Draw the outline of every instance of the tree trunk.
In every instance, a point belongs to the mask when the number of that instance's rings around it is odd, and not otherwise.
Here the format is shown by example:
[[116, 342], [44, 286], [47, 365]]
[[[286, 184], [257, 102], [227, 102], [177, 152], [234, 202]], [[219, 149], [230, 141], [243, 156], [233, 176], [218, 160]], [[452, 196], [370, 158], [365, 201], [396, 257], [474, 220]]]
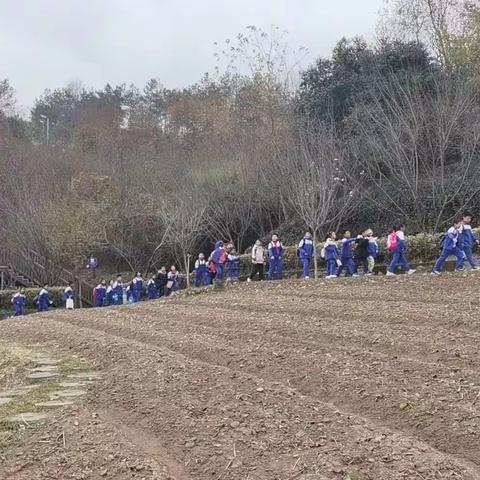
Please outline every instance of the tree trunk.
[[190, 288], [190, 259], [191, 255], [189, 254], [187, 254], [184, 258], [186, 270], [186, 278], [187, 288]]
[[318, 277], [318, 267], [317, 248], [317, 238], [316, 229], [313, 229], [313, 241], [314, 249], [313, 247], [314, 269], [314, 276], [316, 280]]

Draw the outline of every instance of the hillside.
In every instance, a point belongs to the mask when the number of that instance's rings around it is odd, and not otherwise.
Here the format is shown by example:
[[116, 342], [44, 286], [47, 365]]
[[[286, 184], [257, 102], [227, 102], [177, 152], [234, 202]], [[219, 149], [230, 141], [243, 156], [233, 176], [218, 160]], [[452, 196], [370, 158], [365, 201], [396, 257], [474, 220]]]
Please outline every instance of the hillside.
[[[71, 358], [84, 362], [99, 375], [87, 388], [86, 395], [72, 405], [49, 411], [50, 421], [39, 427], [27, 424], [13, 434], [10, 442], [0, 443], [0, 477], [13, 480], [60, 479], [251, 479], [367, 480], [390, 479], [455, 479], [474, 480], [480, 478], [480, 426], [478, 407], [480, 383], [479, 341], [480, 337], [480, 278], [477, 274], [445, 275], [437, 279], [425, 274], [414, 277], [351, 279], [305, 282], [296, 280], [236, 285], [222, 291], [110, 309], [59, 311], [0, 323], [1, 340], [66, 361]], [[0, 374], [0, 391], [24, 380], [26, 364], [7, 376]]]

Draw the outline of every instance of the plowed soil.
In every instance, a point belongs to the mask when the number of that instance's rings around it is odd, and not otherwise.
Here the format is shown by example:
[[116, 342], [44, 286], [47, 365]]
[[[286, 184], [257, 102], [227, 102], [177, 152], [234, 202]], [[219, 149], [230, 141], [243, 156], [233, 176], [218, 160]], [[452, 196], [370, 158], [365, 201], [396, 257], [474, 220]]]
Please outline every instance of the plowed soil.
[[56, 413], [52, 422], [29, 433], [21, 445], [14, 444], [1, 454], [0, 475], [1, 479], [147, 479], [204, 480], [304, 479], [309, 480], [480, 479], [480, 276], [475, 274], [431, 276], [310, 281], [290, 281], [232, 286], [224, 291], [115, 308], [53, 312], [0, 323], [0, 338], [60, 355], [79, 355], [92, 363], [100, 374], [80, 407]]

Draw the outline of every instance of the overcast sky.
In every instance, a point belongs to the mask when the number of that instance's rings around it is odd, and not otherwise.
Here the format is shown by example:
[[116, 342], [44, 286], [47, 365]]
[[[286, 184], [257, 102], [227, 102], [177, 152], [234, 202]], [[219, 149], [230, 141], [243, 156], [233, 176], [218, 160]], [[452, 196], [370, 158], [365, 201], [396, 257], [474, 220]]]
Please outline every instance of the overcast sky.
[[7, 77], [15, 88], [19, 106], [25, 114], [37, 96], [47, 88], [61, 87], [73, 80], [80, 80], [87, 86], [102, 87], [106, 84], [133, 83], [142, 87], [149, 78], [159, 78], [166, 87], [182, 87], [193, 83], [215, 67], [214, 42], [222, 42], [245, 30], [246, 25], [255, 25], [267, 30], [273, 24], [289, 31], [289, 43], [293, 46], [306, 46], [311, 56], [328, 55], [333, 45], [343, 36], [363, 35], [371, 41], [375, 31], [375, 23], [383, 0], [0, 0], [0, 78]]

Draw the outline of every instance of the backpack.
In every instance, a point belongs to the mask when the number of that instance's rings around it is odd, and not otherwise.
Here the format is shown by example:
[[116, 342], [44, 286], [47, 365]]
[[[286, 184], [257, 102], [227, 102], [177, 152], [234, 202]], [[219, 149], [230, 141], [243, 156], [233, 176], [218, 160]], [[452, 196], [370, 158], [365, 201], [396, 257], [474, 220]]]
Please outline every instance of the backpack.
[[396, 232], [393, 232], [389, 234], [387, 238], [387, 248], [390, 252], [394, 252], [397, 248], [399, 241], [398, 243], [398, 238]]
[[324, 260], [325, 256], [325, 252], [326, 254], [325, 248], [324, 246], [321, 250], [320, 254], [321, 258], [323, 258]]
[[439, 238], [439, 247], [440, 253], [443, 250], [446, 237], [446, 234], [442, 234]]

